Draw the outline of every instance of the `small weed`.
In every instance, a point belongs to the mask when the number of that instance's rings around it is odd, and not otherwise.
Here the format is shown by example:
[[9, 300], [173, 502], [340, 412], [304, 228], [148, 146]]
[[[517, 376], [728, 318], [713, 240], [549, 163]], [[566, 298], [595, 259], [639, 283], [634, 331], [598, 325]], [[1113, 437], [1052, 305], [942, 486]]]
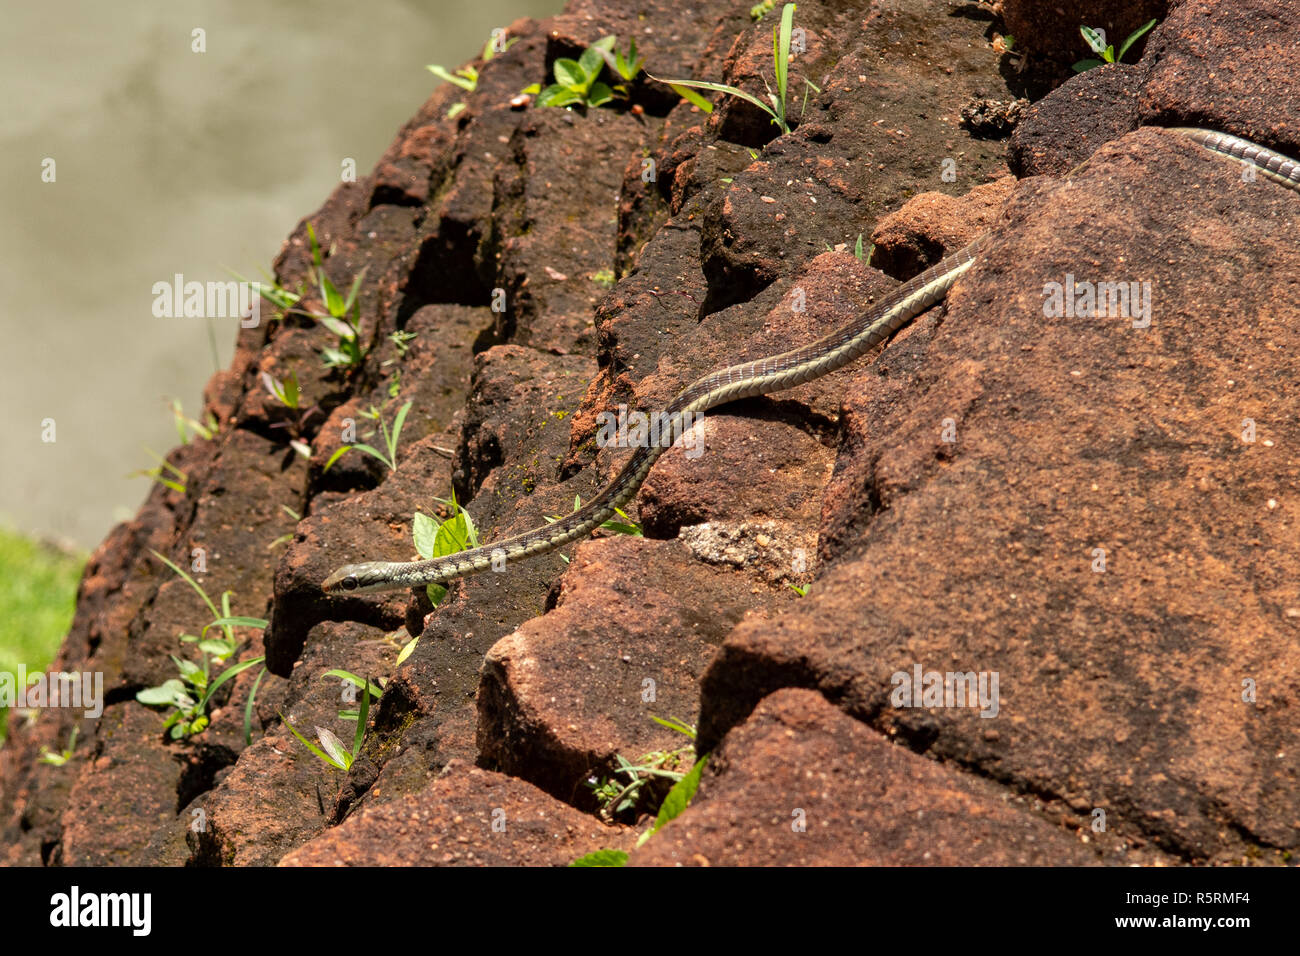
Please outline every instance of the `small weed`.
[[[873, 245], [870, 250], [864, 248], [863, 235], [860, 233], [855, 243], [853, 254], [859, 261], [868, 261], [873, 250], [875, 249]], [[833, 246], [828, 242], [823, 242], [827, 251], [834, 252], [844, 252], [847, 244], [840, 244]]]
[[292, 311], [296, 311], [296, 306], [301, 297], [302, 287], [295, 293], [282, 286], [263, 271], [266, 281], [249, 280], [239, 273], [227, 268], [226, 271], [244, 283], [253, 287], [260, 296], [272, 304], [275, 311], [271, 316], [272, 320], [279, 320]]
[[1102, 59], [1088, 58], [1076, 62], [1072, 68], [1077, 74], [1098, 66], [1120, 62], [1127, 51], [1134, 43], [1152, 29], [1158, 21], [1153, 19], [1132, 32], [1126, 39], [1117, 53], [1113, 45], [1107, 45], [1103, 31], [1091, 27], [1081, 26], [1080, 31], [1086, 43]]
[[478, 70], [471, 66], [458, 69], [453, 73], [448, 71], [441, 65], [427, 65], [426, 69], [442, 80], [453, 84], [469, 92], [475, 92], [479, 75]]
[[[412, 532], [414, 546], [421, 559], [426, 560], [448, 556], [478, 547], [479, 541], [477, 529], [471, 517], [457, 501], [453, 490], [451, 500], [434, 498], [451, 512], [451, 517], [441, 522], [420, 512], [414, 514]], [[426, 585], [426, 592], [433, 606], [437, 607], [447, 594], [447, 588], [438, 582]]]
[[[666, 80], [651, 76], [649, 78], [668, 85], [676, 92], [706, 113], [712, 113], [713, 104], [693, 90], [700, 89], [723, 93], [743, 99], [767, 113], [783, 134], [790, 133], [787, 92], [792, 26], [796, 3], [786, 3], [782, 10], [781, 22], [773, 31], [773, 56], [774, 74], [777, 88], [774, 93], [764, 77], [770, 104], [747, 92], [725, 84], [684, 79]], [[805, 78], [805, 93], [800, 117], [806, 109], [808, 91], [821, 92], [820, 88]]]
[[312, 254], [314, 273], [322, 301], [329, 314], [307, 313], [339, 338], [337, 347], [324, 347], [321, 352], [326, 368], [347, 368], [361, 365], [366, 353], [360, 342], [360, 304], [358, 300], [359, 290], [366, 271], [364, 266], [356, 276], [345, 298], [333, 284], [323, 268], [323, 257], [312, 224], [308, 221], [307, 228]]
[[590, 274], [589, 278], [596, 284], [606, 289], [612, 288], [616, 281], [615, 275], [612, 269], [602, 269]]
[[[342, 669], [333, 669], [321, 675], [321, 679], [335, 678], [344, 680], [359, 690], [368, 690], [373, 700], [378, 701], [382, 696], [384, 688], [382, 684], [374, 680], [368, 681], [355, 674]], [[358, 720], [358, 710], [341, 710], [338, 715], [341, 720]], [[350, 704], [355, 698], [350, 696], [347, 699]]]
[[[704, 755], [694, 762], [689, 771], [683, 774], [677, 774], [678, 778], [660, 805], [653, 826], [639, 837], [636, 846], [640, 847], [687, 808], [698, 789], [703, 771], [707, 763], [708, 755]], [[628, 854], [622, 850], [602, 849], [588, 854], [570, 863], [573, 867], [621, 867], [627, 862]], [[694, 740], [694, 730], [677, 721], [666, 721], [656, 717], [655, 721], [687, 734]]]
[[360, 751], [364, 740], [371, 698], [369, 681], [363, 681], [362, 697], [359, 711], [356, 717], [357, 724], [351, 750], [347, 749], [339, 738], [330, 730], [317, 726], [315, 729], [321, 746], [317, 747], [302, 734], [281, 714], [281, 719], [299, 741], [314, 755], [333, 768], [344, 771], [348, 771]]
[[403, 330], [399, 330], [389, 334], [388, 338], [394, 345], [398, 353], [399, 357], [405, 357], [409, 350], [410, 344], [418, 335], [418, 333]]
[[79, 728], [75, 726], [70, 731], [67, 747], [57, 753], [52, 752], [43, 744], [40, 749], [39, 760], [43, 763], [54, 766], [63, 766], [71, 759], [74, 753]]
[[807, 595], [807, 586], [800, 586], [793, 584], [788, 584], [789, 588], [796, 592], [799, 596], [803, 597]]
[[211, 440], [219, 430], [219, 424], [211, 411], [208, 412], [205, 422], [202, 423], [184, 414], [182, 403], [179, 399], [172, 399], [171, 408], [179, 439], [181, 444], [189, 444], [193, 435], [197, 435], [205, 440]]
[[[564, 107], [576, 105], [588, 108], [596, 108], [617, 98], [627, 99], [630, 94], [628, 86], [642, 70], [644, 59], [637, 56], [635, 38], [631, 40], [626, 54], [615, 49], [617, 41], [615, 36], [609, 35], [586, 48], [578, 60], [558, 58], [553, 65], [554, 83], [538, 93], [537, 105], [543, 107]], [[607, 65], [613, 76], [624, 81], [611, 86], [598, 79]]]
[[[197, 635], [180, 634], [181, 642], [196, 643], [203, 656], [201, 665], [169, 655], [179, 670], [179, 677], [136, 693], [136, 700], [147, 706], [170, 706], [176, 709], [163, 724], [173, 740], [199, 733], [208, 726], [207, 708], [213, 693], [223, 684], [243, 671], [263, 662], [265, 657], [259, 656], [226, 668], [214, 679], [211, 672], [212, 666], [221, 664], [236, 653], [240, 643], [233, 635], [234, 626], [264, 629], [268, 623], [265, 619], [233, 616], [230, 610], [230, 591], [222, 592], [220, 612], [202, 587], [188, 574], [160, 553], [151, 549], [151, 553], [185, 581], [203, 600], [215, 618]], [[245, 712], [245, 741], [251, 743], [251, 713], [257, 689], [265, 672], [265, 667], [252, 688]], [[209, 637], [208, 632], [214, 628], [221, 628], [222, 638]]]
[[[645, 57], [638, 57], [635, 37], [630, 38], [628, 52], [625, 54], [614, 46], [615, 41], [613, 37], [606, 37], [596, 45], [608, 65], [626, 83], [632, 83], [642, 70], [645, 62]], [[599, 44], [610, 42], [610, 49], [606, 49]], [[622, 90], [626, 95], [626, 87]], [[616, 92], [620, 88], [616, 86]]]
[[775, 0], [761, 0], [763, 1], [751, 7], [749, 14], [755, 22], [759, 21], [775, 7]]
[[386, 452], [366, 443], [362, 443], [343, 445], [333, 453], [322, 470], [326, 471], [349, 450], [356, 449], [381, 461], [392, 471], [397, 470], [396, 452], [400, 435], [405, 419], [414, 401], [407, 401], [398, 411], [394, 419], [391, 433], [381, 414], [372, 405], [368, 412], [362, 414], [379, 422]]
[[[337, 347], [327, 347], [320, 350], [326, 368], [359, 366], [366, 355], [359, 342], [360, 322], [360, 306], [357, 300], [361, 283], [366, 271], [365, 267], [356, 275], [347, 296], [343, 296], [328, 277], [323, 268], [323, 257], [312, 223], [307, 222], [307, 231], [313, 260], [312, 277], [316, 284], [320, 299], [327, 309], [326, 314], [298, 308], [302, 295], [302, 288], [297, 292], [292, 292], [270, 279], [268, 283], [252, 282], [262, 296], [270, 301], [281, 313], [274, 318], [280, 319], [290, 314], [302, 315], [313, 319], [333, 332], [339, 339]], [[228, 270], [243, 282], [251, 282], [238, 273]]]
[[[451, 72], [440, 65], [427, 65], [426, 69], [439, 78], [471, 93], [476, 90], [480, 72], [473, 66], [464, 67]], [[481, 54], [481, 59], [486, 63], [518, 42], [518, 38], [510, 38], [499, 52], [496, 48], [496, 35], [487, 40]], [[464, 101], [453, 104], [447, 111], [446, 118], [452, 119], [467, 107]]]
[[689, 738], [691, 742], [674, 750], [662, 750], [644, 754], [636, 764], [619, 755], [615, 757], [618, 765], [611, 777], [591, 778], [586, 784], [592, 790], [599, 805], [600, 815], [608, 822], [613, 822], [615, 817], [626, 812], [636, 812], [651, 791], [646, 788], [657, 779], [681, 780], [686, 773], [678, 767], [690, 762], [694, 751], [695, 729], [679, 721], [651, 716], [652, 720]]
[[268, 392], [285, 406], [295, 411], [299, 409], [300, 388], [296, 373], [292, 372], [283, 382], [273, 377], [267, 372], [262, 372], [261, 376], [264, 386]]
[[[144, 445], [144, 449], [158, 464], [151, 468], [138, 470], [130, 473], [127, 477], [147, 477], [166, 487], [183, 495], [187, 493], [187, 473], [173, 465], [148, 447]], [[164, 477], [164, 472], [171, 475], [171, 478]]]

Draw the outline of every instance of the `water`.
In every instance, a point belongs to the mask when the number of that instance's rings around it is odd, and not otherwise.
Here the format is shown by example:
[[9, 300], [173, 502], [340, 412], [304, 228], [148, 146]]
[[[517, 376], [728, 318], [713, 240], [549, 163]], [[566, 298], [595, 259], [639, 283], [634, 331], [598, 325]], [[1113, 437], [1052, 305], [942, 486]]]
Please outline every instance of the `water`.
[[[169, 410], [172, 397], [197, 416], [204, 381], [233, 351], [235, 320], [172, 319], [154, 318], [152, 285], [179, 273], [202, 282], [229, 280], [225, 266], [257, 279], [299, 219], [315, 210], [338, 184], [342, 160], [352, 157], [362, 177], [439, 81], [423, 65], [458, 66], [478, 52], [494, 27], [560, 12], [562, 0], [477, 0], [473, 3], [384, 0], [217, 4], [55, 0], [32, 4], [6, 3], [0, 42], [0, 366], [0, 524], [92, 548], [115, 521], [130, 517], [148, 490], [148, 480], [128, 473], [153, 465], [145, 446], [162, 453], [178, 441]], [[204, 29], [206, 53], [192, 52], [194, 29]], [[45, 159], [54, 159], [54, 182], [42, 182]]]

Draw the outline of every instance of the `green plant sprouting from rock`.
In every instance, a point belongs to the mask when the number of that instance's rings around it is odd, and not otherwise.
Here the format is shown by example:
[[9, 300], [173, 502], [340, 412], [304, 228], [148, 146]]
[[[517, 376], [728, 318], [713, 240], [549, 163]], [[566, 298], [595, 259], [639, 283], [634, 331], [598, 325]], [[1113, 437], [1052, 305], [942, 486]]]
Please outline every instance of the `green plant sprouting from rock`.
[[[233, 627], [250, 627], [264, 629], [268, 623], [265, 619], [231, 615], [229, 590], [222, 593], [220, 612], [201, 585], [182, 569], [158, 552], [150, 550], [152, 554], [179, 576], [201, 597], [215, 618], [196, 635], [181, 634], [180, 641], [197, 644], [202, 657], [201, 665], [169, 654], [180, 675], [159, 685], [139, 691], [135, 696], [137, 701], [148, 706], [164, 706], [174, 708], [162, 727], [174, 739], [195, 735], [207, 728], [209, 721], [208, 709], [213, 695], [219, 687], [245, 670], [264, 662], [264, 656], [259, 656], [227, 667], [214, 677], [211, 670], [236, 654], [241, 643], [234, 635]], [[264, 666], [250, 692], [244, 715], [245, 741], [251, 743], [251, 720], [256, 692], [265, 673]], [[222, 637], [210, 637], [209, 630], [220, 627]]]
[[1104, 32], [1096, 28], [1081, 26], [1080, 31], [1085, 41], [1093, 52], [1097, 53], [1102, 59], [1088, 58], [1076, 62], [1072, 67], [1075, 73], [1079, 73], [1099, 66], [1121, 62], [1125, 54], [1132, 45], [1154, 27], [1158, 21], [1153, 19], [1131, 33], [1116, 52], [1114, 46], [1106, 43]]
[[[783, 6], [780, 24], [773, 29], [773, 62], [776, 87], [775, 92], [763, 77], [767, 90], [768, 102], [739, 88], [721, 83], [683, 79], [662, 79], [650, 76], [654, 80], [669, 85], [673, 90], [706, 113], [712, 113], [713, 104], [693, 90], [698, 89], [722, 93], [745, 100], [766, 113], [783, 134], [790, 133], [788, 87], [791, 40], [796, 3], [788, 3]], [[805, 77], [805, 93], [800, 118], [806, 110], [808, 91], [821, 92], [820, 88]]]

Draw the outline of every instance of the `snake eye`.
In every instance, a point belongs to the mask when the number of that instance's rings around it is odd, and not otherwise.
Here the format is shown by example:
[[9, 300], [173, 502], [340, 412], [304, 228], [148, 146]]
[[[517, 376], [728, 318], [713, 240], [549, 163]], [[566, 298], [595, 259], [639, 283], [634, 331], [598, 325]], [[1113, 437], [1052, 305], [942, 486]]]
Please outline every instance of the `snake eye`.
[[359, 583], [355, 575], [349, 575], [340, 582], [344, 591], [354, 591], [359, 587]]

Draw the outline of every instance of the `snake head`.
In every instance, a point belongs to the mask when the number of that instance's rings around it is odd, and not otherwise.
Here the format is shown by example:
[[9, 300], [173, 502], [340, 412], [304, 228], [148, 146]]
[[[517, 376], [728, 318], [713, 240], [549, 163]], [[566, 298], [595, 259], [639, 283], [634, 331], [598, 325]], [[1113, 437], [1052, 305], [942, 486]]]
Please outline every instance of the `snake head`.
[[368, 563], [346, 565], [333, 573], [322, 583], [321, 588], [326, 594], [350, 594], [390, 590], [399, 587], [389, 583], [387, 575], [391, 563], [386, 562], [370, 562]]

